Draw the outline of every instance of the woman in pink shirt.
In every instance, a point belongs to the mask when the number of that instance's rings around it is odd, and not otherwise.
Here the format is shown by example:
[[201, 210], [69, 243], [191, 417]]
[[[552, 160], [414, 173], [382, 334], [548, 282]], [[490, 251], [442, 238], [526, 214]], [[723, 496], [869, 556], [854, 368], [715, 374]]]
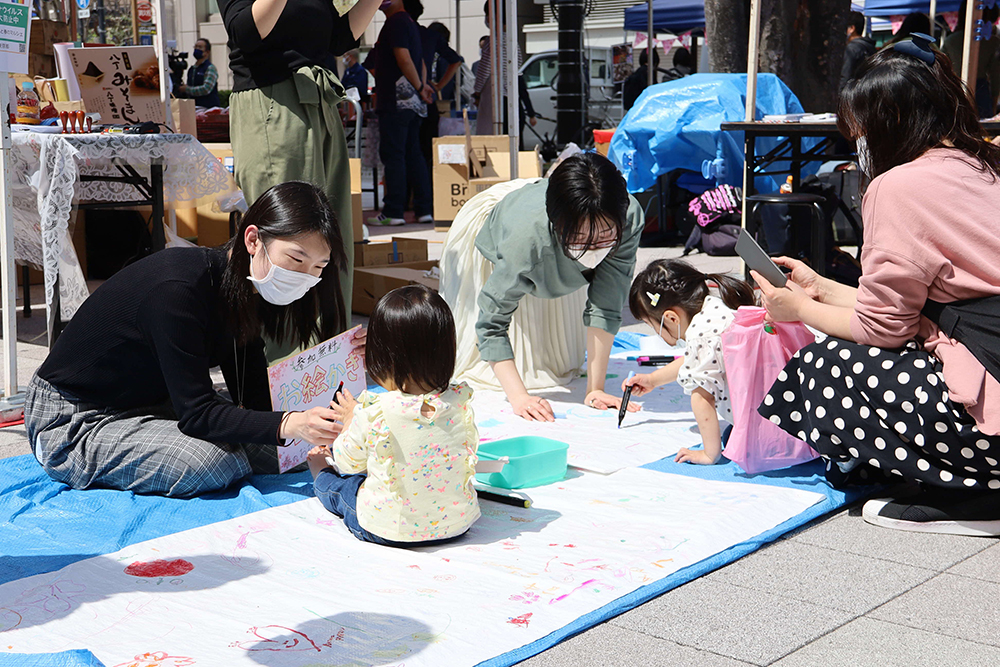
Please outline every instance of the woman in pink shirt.
[[943, 334], [936, 324], [921, 313], [927, 301], [947, 303], [1000, 295], [1000, 148], [985, 141], [974, 102], [945, 55], [929, 46], [932, 38], [917, 35], [869, 58], [842, 92], [839, 121], [842, 133], [857, 140], [860, 166], [871, 180], [863, 198], [864, 238], [861, 281], [857, 290], [821, 277], [799, 261], [783, 258], [776, 261], [791, 270], [789, 285], [777, 289], [754, 272], [771, 319], [781, 321], [800, 320], [830, 336], [801, 350], [786, 366], [759, 409], [761, 414], [808, 443], [827, 459], [827, 478], [834, 484], [892, 479], [919, 483], [919, 493], [901, 500], [869, 500], [862, 515], [870, 523], [898, 529], [973, 535], [1000, 535], [1000, 384], [967, 347]]

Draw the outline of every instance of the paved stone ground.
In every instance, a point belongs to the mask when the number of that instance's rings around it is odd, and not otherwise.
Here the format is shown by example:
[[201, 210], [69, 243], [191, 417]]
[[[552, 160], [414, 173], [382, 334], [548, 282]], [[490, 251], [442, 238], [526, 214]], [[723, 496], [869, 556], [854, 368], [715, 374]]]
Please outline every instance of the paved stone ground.
[[[818, 520], [771, 545], [728, 566], [667, 593], [522, 663], [531, 667], [598, 667], [608, 665], [686, 665], [712, 667], [735, 667], [739, 665], [886, 667], [990, 666], [1000, 664], [1000, 544], [991, 539], [916, 534], [880, 529], [864, 523], [858, 505]], [[19, 339], [35, 343], [18, 342], [19, 381], [24, 385], [45, 356], [41, 289], [35, 288], [33, 298], [38, 314], [30, 320], [19, 319]], [[30, 453], [23, 426], [0, 430], [0, 458]], [[690, 260], [704, 271], [734, 271], [737, 265], [732, 259], [696, 255]], [[439, 257], [444, 234], [409, 225], [404, 234], [429, 238], [431, 258]], [[680, 255], [680, 248], [640, 250], [639, 267], [656, 257]], [[626, 314], [626, 329], [649, 331]]]

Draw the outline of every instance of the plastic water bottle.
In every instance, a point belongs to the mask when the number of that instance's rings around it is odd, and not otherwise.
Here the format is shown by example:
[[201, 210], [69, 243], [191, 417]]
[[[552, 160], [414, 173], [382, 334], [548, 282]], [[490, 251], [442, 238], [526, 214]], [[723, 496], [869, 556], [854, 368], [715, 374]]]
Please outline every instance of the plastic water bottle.
[[22, 90], [17, 94], [16, 111], [16, 122], [20, 124], [31, 125], [36, 125], [40, 124], [40, 107], [38, 95], [34, 91], [34, 84], [30, 81], [25, 81], [22, 85]]
[[779, 191], [784, 194], [793, 193], [793, 175], [788, 175], [785, 183], [780, 187]]

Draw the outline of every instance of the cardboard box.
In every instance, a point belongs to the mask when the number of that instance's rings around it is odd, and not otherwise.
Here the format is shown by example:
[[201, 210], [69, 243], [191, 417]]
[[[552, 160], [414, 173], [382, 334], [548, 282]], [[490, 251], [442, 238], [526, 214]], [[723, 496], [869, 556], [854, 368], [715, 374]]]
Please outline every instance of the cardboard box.
[[60, 42], [68, 42], [70, 38], [69, 24], [63, 22], [38, 19], [32, 19], [28, 49], [29, 53], [54, 56], [52, 44]]
[[393, 237], [389, 242], [355, 243], [355, 267], [385, 266], [427, 261], [428, 255], [427, 240], [401, 237]]
[[351, 183], [351, 192], [362, 192], [361, 163], [361, 158], [349, 158], [349, 162]]
[[[477, 185], [471, 188], [467, 165], [438, 164], [433, 167], [434, 194], [433, 199], [434, 215], [436, 223], [453, 221], [458, 211], [468, 199], [491, 185], [509, 180], [509, 154], [505, 151], [489, 151], [489, 165], [482, 177], [476, 179]], [[540, 177], [542, 173], [541, 158], [537, 151], [519, 151], [518, 178], [531, 178]]]
[[57, 74], [56, 62], [54, 56], [34, 53], [29, 53], [28, 60], [28, 74], [32, 77], [55, 78]]
[[[498, 152], [509, 152], [510, 141], [508, 135], [469, 135], [469, 142], [473, 151], [480, 162], [485, 162], [487, 153]], [[448, 149], [439, 150], [438, 146], [466, 146], [466, 136], [462, 135], [433, 138], [432, 165], [442, 164], [442, 157]]]
[[171, 101], [173, 128], [176, 133], [186, 134], [197, 137], [196, 105], [194, 99], [172, 99]]
[[349, 158], [351, 190], [352, 224], [354, 242], [359, 243], [364, 239], [363, 222], [362, 187], [361, 170], [361, 158]]
[[352, 304], [353, 312], [364, 315], [370, 315], [379, 299], [392, 290], [412, 284], [423, 284], [435, 290], [439, 290], [439, 281], [425, 276], [425, 272], [438, 265], [438, 261], [424, 261], [384, 267], [364, 267], [355, 269]]

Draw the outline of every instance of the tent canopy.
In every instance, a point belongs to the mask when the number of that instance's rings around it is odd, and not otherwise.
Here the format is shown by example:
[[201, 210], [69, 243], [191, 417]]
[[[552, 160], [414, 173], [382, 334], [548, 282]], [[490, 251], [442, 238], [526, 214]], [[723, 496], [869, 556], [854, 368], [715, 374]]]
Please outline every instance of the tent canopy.
[[[704, 0], [653, 0], [653, 31], [662, 31], [679, 34], [695, 28], [705, 27]], [[648, 21], [648, 8], [646, 2], [627, 8], [624, 13], [625, 17], [625, 29], [630, 31], [647, 32], [649, 28]]]
[[[930, 0], [866, 0], [863, 12], [868, 17], [883, 17], [897, 15], [904, 15], [916, 12], [930, 13]], [[938, 0], [935, 11], [939, 14], [947, 12], [958, 11], [960, 7], [960, 0]]]

